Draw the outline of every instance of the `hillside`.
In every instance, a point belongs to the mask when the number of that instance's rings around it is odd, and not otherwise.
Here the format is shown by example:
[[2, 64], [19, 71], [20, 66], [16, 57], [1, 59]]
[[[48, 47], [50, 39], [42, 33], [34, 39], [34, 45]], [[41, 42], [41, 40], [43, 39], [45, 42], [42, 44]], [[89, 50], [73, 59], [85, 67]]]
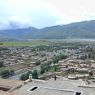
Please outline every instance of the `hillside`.
[[85, 39], [85, 38], [89, 39], [88, 38], [90, 39], [95, 38], [95, 21], [93, 20], [91, 21], [85, 21], [81, 22], [73, 23], [66, 25], [60, 25], [48, 27], [41, 29], [39, 29], [32, 27], [20, 29], [12, 29], [4, 30], [0, 30], [0, 39], [8, 38], [9, 40], [9, 38], [12, 39], [60, 39], [75, 38], [81, 38]]

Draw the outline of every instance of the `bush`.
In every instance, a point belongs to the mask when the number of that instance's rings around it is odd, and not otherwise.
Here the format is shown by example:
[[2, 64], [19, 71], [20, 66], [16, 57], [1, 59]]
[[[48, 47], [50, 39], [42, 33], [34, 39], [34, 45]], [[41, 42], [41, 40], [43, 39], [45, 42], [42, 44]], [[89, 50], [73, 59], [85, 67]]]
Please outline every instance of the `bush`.
[[33, 73], [31, 71], [27, 71], [29, 72], [25, 73], [20, 76], [20, 80], [26, 81], [25, 80], [29, 79], [29, 75]]
[[5, 70], [1, 71], [1, 77], [4, 78], [8, 78], [10, 75], [10, 71], [8, 70]]
[[29, 79], [29, 75], [32, 74], [32, 78], [34, 79], [38, 79], [38, 74], [37, 70], [32, 71], [34, 72], [28, 71], [30, 72], [25, 73], [20, 76], [20, 80], [26, 81], [25, 80]]
[[58, 70], [58, 66], [54, 65], [54, 71], [57, 71]]
[[37, 70], [34, 70], [32, 73], [32, 78], [34, 79], [38, 79], [38, 74]]
[[4, 61], [0, 61], [0, 68], [4, 66]]
[[0, 71], [2, 72], [0, 73], [2, 78], [7, 78], [13, 75], [14, 75], [14, 70], [2, 70], [4, 71]]
[[41, 69], [40, 73], [42, 74], [45, 73], [45, 68], [42, 64], [40, 68]]
[[36, 66], [41, 64], [40, 60], [39, 62], [38, 60], [35, 64]]
[[46, 62], [44, 65], [43, 63], [40, 67], [41, 71], [39, 72], [42, 74], [46, 72], [47, 68]]
[[10, 74], [11, 76], [14, 75], [14, 70], [10, 70]]
[[20, 77], [21, 78], [19, 79], [24, 81], [28, 79], [28, 76], [26, 74], [22, 74]]

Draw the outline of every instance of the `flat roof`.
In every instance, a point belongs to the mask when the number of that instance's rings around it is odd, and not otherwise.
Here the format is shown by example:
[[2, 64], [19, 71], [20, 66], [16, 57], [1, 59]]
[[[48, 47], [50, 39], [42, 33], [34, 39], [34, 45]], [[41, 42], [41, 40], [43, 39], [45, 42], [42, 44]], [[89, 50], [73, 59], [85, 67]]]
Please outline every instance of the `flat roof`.
[[[47, 81], [40, 81], [34, 80], [31, 82], [30, 82], [22, 87], [23, 88], [20, 88], [17, 95], [75, 95], [76, 92], [84, 93], [83, 92], [79, 87], [76, 86], [82, 82], [80, 81], [78, 81], [74, 80], [77, 81], [73, 83], [75, 84], [71, 83], [74, 81], [65, 80], [61, 79], [61, 78], [56, 80], [56, 82], [53, 78]], [[86, 94], [82, 94], [80, 95], [84, 95]]]
[[[86, 82], [85, 82], [81, 80], [70, 80], [66, 78], [61, 77], [57, 77], [57, 80], [54, 80], [54, 78], [50, 78], [52, 79], [46, 81], [42, 80], [37, 80], [35, 79], [31, 81], [33, 82], [29, 82], [25, 84], [23, 84], [21, 88], [17, 89], [15, 89], [14, 91], [7, 93], [9, 92], [6, 92], [0, 91], [0, 95], [76, 95], [76, 91], [77, 92], [81, 93], [81, 95], [95, 95], [95, 83], [94, 83], [87, 85]], [[0, 83], [3, 81], [2, 85], [4, 82], [4, 81], [10, 86], [14, 85], [12, 86], [14, 87], [15, 82], [19, 84], [20, 83], [22, 82], [18, 81], [12, 80], [7, 81], [9, 80], [1, 80]]]

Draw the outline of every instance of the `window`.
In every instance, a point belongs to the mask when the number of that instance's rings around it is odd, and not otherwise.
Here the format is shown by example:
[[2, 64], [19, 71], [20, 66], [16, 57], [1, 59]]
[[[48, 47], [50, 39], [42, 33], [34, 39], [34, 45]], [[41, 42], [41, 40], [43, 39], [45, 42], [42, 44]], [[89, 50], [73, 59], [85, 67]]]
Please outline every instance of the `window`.
[[33, 91], [37, 89], [39, 87], [33, 87], [33, 88], [29, 90], [32, 91]]
[[81, 92], [76, 92], [76, 94], [74, 95], [81, 95]]

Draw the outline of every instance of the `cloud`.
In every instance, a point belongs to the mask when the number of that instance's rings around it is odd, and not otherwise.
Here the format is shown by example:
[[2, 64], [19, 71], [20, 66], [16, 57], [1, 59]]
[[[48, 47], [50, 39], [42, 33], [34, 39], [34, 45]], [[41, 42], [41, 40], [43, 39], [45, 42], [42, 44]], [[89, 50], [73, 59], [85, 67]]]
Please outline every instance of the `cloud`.
[[14, 16], [12, 18], [11, 16], [8, 20], [9, 23], [15, 22], [20, 24], [22, 27], [25, 26], [31, 26], [32, 22], [32, 18], [28, 17], [22, 17], [24, 18], [20, 17]]
[[58, 11], [59, 15], [59, 20], [55, 22], [57, 23], [55, 24], [65, 24], [73, 22], [81, 21], [86, 20], [90, 20], [95, 19], [95, 0], [48, 0], [49, 4], [50, 2], [52, 6], [56, 7], [56, 11]]
[[[3, 9], [0, 12], [0, 14], [3, 14], [1, 15], [0, 16], [0, 21], [2, 21], [4, 23], [9, 23], [9, 22], [13, 23], [14, 22], [19, 23], [23, 26], [30, 26], [30, 25], [35, 27], [40, 28], [50, 25], [54, 24], [59, 17], [56, 12], [56, 9], [52, 6], [51, 5], [51, 4], [44, 0], [27, 0], [29, 1], [25, 0], [3, 0], [2, 3], [2, 8], [0, 5], [0, 9]], [[3, 20], [1, 19], [4, 18]], [[3, 24], [2, 27], [4, 26]], [[6, 27], [6, 24], [5, 25]]]
[[12, 16], [14, 17], [6, 18], [3, 17], [0, 24], [0, 29], [10, 29], [21, 28], [25, 27], [23, 28], [31, 26], [32, 22], [32, 19], [27, 17], [28, 18], [23, 17], [22, 19], [22, 17]]
[[7, 26], [14, 25], [15, 23], [21, 27], [28, 26], [33, 26], [39, 28], [40, 28], [57, 24], [67, 24], [73, 22], [81, 21], [86, 20], [90, 20], [95, 19], [95, 0], [0, 0], [0, 19], [1, 25], [0, 27], [3, 28]]
[[59, 25], [68, 24], [70, 23], [84, 21], [95, 20], [95, 15], [93, 14], [86, 14], [88, 15], [85, 14], [84, 16], [76, 17], [70, 17], [68, 16], [64, 17], [66, 16], [62, 17], [55, 22], [55, 25]]

